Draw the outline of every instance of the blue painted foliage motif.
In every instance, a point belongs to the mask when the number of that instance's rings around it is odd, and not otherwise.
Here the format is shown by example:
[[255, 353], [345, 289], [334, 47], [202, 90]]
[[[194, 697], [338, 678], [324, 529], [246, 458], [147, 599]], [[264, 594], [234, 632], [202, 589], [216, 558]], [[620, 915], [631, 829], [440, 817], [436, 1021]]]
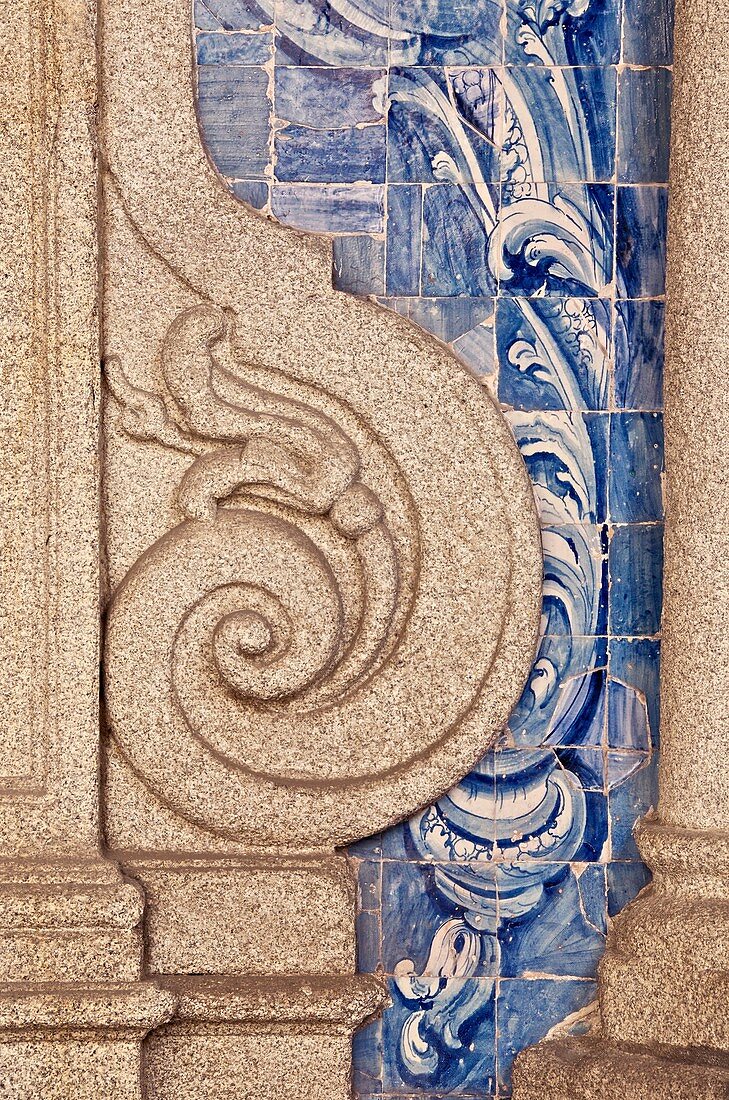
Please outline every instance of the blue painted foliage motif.
[[608, 921], [647, 881], [632, 836], [632, 825], [654, 802], [661, 569], [661, 394], [664, 254], [671, 16], [661, 0], [317, 0], [195, 0], [201, 123], [213, 159], [239, 198], [301, 229], [334, 233], [335, 281], [341, 289], [373, 295], [448, 342], [501, 404], [532, 478], [543, 531], [544, 587], [542, 635], [532, 672], [500, 742], [462, 782], [411, 821], [352, 849], [360, 868], [359, 947], [361, 968], [384, 970], [390, 981], [394, 1007], [356, 1039], [356, 1083], [362, 1099], [380, 1094], [508, 1096], [513, 1056], [557, 1027], [577, 1034], [589, 1027]]

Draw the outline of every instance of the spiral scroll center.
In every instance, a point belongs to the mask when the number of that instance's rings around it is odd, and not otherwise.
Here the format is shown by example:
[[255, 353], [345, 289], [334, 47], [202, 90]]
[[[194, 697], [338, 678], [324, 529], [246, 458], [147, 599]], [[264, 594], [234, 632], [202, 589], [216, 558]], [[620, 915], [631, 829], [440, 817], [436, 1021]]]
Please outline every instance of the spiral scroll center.
[[243, 657], [261, 656], [272, 649], [274, 639], [271, 627], [263, 616], [253, 611], [246, 610], [232, 613], [224, 617], [215, 629], [215, 642], [229, 653]]

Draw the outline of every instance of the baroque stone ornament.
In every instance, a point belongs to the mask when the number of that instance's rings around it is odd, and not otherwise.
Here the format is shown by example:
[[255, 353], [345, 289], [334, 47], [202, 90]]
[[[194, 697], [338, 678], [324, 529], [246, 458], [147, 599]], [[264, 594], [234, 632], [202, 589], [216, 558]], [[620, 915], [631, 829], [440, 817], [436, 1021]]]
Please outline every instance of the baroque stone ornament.
[[108, 551], [113, 592], [105, 646], [106, 696], [112, 736], [122, 759], [160, 803], [196, 827], [246, 844], [333, 845], [360, 838], [418, 809], [464, 775], [503, 724], [529, 670], [538, 621], [541, 560], [537, 523], [525, 469], [501, 415], [479, 384], [442, 348], [401, 318], [332, 290], [329, 249], [245, 209], [225, 191], [204, 156], [195, 119], [188, 4], [166, 0], [151, 17], [139, 0], [109, 4], [104, 19], [106, 195], [109, 225], [105, 303], [106, 375], [112, 396], [107, 421], [106, 491]]
[[[495, 561], [483, 561], [484, 517], [480, 499], [469, 499], [467, 476], [456, 487], [456, 500], [436, 496], [422, 521], [399, 466], [370, 429], [331, 396], [284, 377], [283, 394], [264, 389], [254, 367], [235, 357], [235, 320], [215, 306], [203, 305], [181, 312], [165, 333], [160, 358], [167, 399], [133, 386], [117, 358], [107, 361], [109, 386], [122, 408], [121, 427], [132, 438], [155, 441], [194, 458], [175, 493], [184, 521], [155, 542], [135, 563], [114, 596], [107, 628], [107, 701], [112, 730], [125, 755], [170, 806], [201, 824], [232, 836], [311, 843], [348, 840], [408, 809], [402, 774], [427, 766], [448, 733], [470, 723], [488, 736], [489, 675], [507, 614], [519, 600], [498, 601], [479, 573], [487, 568], [508, 598], [512, 569], [509, 540]], [[431, 458], [427, 452], [417, 456], [425, 474]], [[261, 818], [262, 799], [271, 811]]]
[[180, 1095], [203, 1097], [212, 1078], [221, 1097], [292, 1098], [311, 1094], [341, 1100], [349, 1093], [351, 1034], [385, 999], [379, 978], [355, 974], [354, 891], [345, 857], [334, 848], [373, 833], [425, 806], [462, 778], [493, 741], [518, 697], [533, 659], [541, 602], [542, 555], [535, 506], [526, 470], [505, 421], [487, 393], [447, 350], [403, 318], [333, 289], [331, 249], [325, 240], [299, 235], [242, 206], [227, 192], [204, 155], [195, 114], [188, 0], [110, 0], [102, 5], [102, 129], [105, 203], [104, 358], [106, 377], [104, 495], [109, 600], [104, 655], [107, 720], [104, 805], [107, 844], [145, 892], [145, 960], [150, 973], [178, 1002], [177, 1014], [149, 1040], [147, 1084], [153, 1100]]

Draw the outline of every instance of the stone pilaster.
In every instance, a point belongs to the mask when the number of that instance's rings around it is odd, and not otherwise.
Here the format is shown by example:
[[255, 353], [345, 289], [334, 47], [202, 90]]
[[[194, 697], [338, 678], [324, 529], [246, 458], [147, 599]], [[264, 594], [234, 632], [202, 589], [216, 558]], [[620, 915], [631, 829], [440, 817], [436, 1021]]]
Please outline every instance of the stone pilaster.
[[606, 1076], [619, 1083], [621, 1095], [633, 1098], [726, 1096], [729, 1089], [729, 1026], [725, 1009], [729, 995], [729, 584], [729, 403], [725, 396], [728, 385], [729, 205], [726, 200], [726, 179], [729, 174], [729, 6], [697, 0], [677, 0], [667, 285], [666, 375], [665, 380], [666, 487], [665, 567], [661, 690], [662, 711], [659, 808], [654, 818], [641, 823], [637, 834], [640, 851], [655, 875], [651, 886], [616, 920], [599, 977], [604, 1036], [597, 1042], [550, 1044], [528, 1051], [518, 1062], [515, 1078], [517, 1099], [603, 1096]]
[[0, 765], [0, 1072], [7, 1095], [18, 1098], [70, 1096], [92, 1097], [115, 1083], [114, 1094], [126, 1100], [140, 1097], [141, 1038], [171, 1013], [175, 997], [142, 980], [141, 891], [100, 853], [99, 671], [99, 344], [97, 294], [96, 54], [94, 4], [79, 0], [27, 0], [0, 4], [3, 147], [0, 163], [3, 209], [0, 218], [3, 308], [0, 320], [0, 536], [2, 543], [0, 618], [0, 700], [3, 750]]

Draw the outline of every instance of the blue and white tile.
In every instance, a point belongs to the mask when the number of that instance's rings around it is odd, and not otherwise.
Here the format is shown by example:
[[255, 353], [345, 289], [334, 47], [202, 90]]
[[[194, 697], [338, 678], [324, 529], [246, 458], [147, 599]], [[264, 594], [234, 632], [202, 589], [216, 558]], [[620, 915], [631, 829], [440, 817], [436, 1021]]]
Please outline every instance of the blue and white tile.
[[543, 529], [544, 571], [542, 621], [542, 632], [546, 635], [569, 635], [582, 637], [607, 634], [608, 593], [607, 542], [606, 528], [586, 525], [562, 525]]
[[651, 874], [649, 870], [642, 862], [634, 860], [623, 862], [612, 862], [606, 865], [608, 892], [608, 915], [612, 918], [637, 896], [640, 892], [651, 880]]
[[499, 984], [497, 1012], [498, 1016], [498, 1077], [500, 1089], [509, 1090], [511, 1083], [511, 1070], [515, 1056], [525, 1047], [550, 1037], [586, 1034], [596, 1022], [597, 983], [593, 980], [573, 978], [550, 979], [532, 978], [528, 979], [502, 979]]
[[657, 300], [618, 301], [615, 306], [614, 351], [615, 401], [618, 408], [637, 410], [661, 411], [663, 405], [664, 330], [665, 316], [665, 302]]
[[386, 107], [387, 76], [385, 69], [275, 67], [274, 90], [277, 119], [295, 125], [327, 130], [379, 122], [384, 118]]
[[455, 182], [478, 184], [499, 181], [500, 170], [499, 157], [502, 129], [502, 86], [492, 69], [446, 70], [433, 68], [390, 69], [388, 100], [388, 177], [391, 182], [410, 183]]
[[272, 27], [274, 22], [274, 0], [194, 0], [194, 18], [195, 26], [202, 30], [246, 31], [257, 30], [263, 27]]
[[467, 1096], [493, 1094], [496, 1090], [496, 1063], [495, 984], [492, 978], [454, 978], [444, 981], [436, 978], [413, 983], [404, 975], [390, 980], [389, 989], [393, 1004], [383, 1015], [383, 1093], [403, 1093], [416, 1088], [419, 1093], [444, 1091], [451, 1096]]
[[507, 0], [507, 30], [505, 44], [505, 64], [511, 65], [601, 66], [616, 64], [620, 61], [620, 27], [621, 5], [619, 0], [591, 0], [587, 3], [572, 3], [566, 0]]
[[537, 299], [505, 298], [498, 301], [496, 331], [499, 362], [499, 399], [503, 405], [525, 410], [607, 409], [610, 395], [610, 312], [608, 304], [597, 299], [549, 298]]
[[388, 295], [416, 297], [420, 291], [422, 244], [423, 201], [422, 187], [418, 185], [390, 185], [387, 189], [387, 238], [386, 261], [386, 291]]
[[426, 981], [437, 978], [494, 976], [498, 970], [498, 957], [492, 937], [481, 934], [471, 917], [486, 911], [494, 930], [497, 917], [495, 869], [484, 863], [464, 863], [456, 866], [384, 860], [383, 865], [382, 894], [382, 959], [385, 973], [398, 975], [409, 973], [414, 983], [420, 978]]
[[[636, 755], [645, 759], [650, 755], [653, 743], [646, 700], [644, 695], [636, 690], [632, 685], [627, 685], [618, 680], [611, 679], [609, 683], [608, 700], [608, 744], [611, 750]], [[619, 762], [616, 755], [615, 760], [609, 763], [610, 779], [611, 786], [619, 770]]]
[[660, 413], [627, 412], [612, 414], [610, 423], [609, 517], [614, 523], [642, 523], [658, 521], [663, 517], [662, 489], [664, 466], [663, 443], [663, 419]]
[[479, 326], [488, 324], [493, 321], [495, 309], [494, 299], [470, 298], [443, 299], [425, 298], [414, 299], [409, 304], [409, 318], [444, 342], [453, 342], [454, 346], [466, 341], [471, 333], [475, 331]]
[[662, 603], [662, 554], [663, 528], [661, 524], [629, 524], [613, 528], [610, 542], [609, 557], [610, 585], [610, 632], [614, 635], [630, 637], [655, 635], [659, 632]]
[[422, 65], [439, 64], [449, 66], [476, 64], [500, 64], [503, 57], [503, 49], [501, 25], [502, 7], [498, 0], [481, 0], [476, 7], [470, 0], [390, 0], [391, 54], [393, 64]]
[[522, 149], [522, 145], [510, 146], [508, 133], [503, 168], [502, 208], [499, 237], [492, 242], [490, 260], [502, 294], [537, 297], [548, 295], [564, 297], [611, 297], [613, 288], [613, 224], [614, 188], [606, 184], [535, 184], [519, 182], [527, 169], [514, 154]]
[[421, 290], [424, 297], [493, 297], [498, 288], [489, 263], [489, 235], [498, 211], [499, 192], [497, 185], [461, 186], [454, 184], [436, 184], [425, 187], [423, 199], [423, 236]]
[[608, 445], [608, 416], [599, 413], [561, 412], [513, 412], [505, 413], [532, 480], [541, 522], [546, 526], [581, 523], [595, 524], [604, 521], [606, 513], [606, 481]]
[[270, 61], [273, 50], [273, 37], [271, 33], [199, 33], [196, 38], [197, 61], [199, 66], [208, 65], [265, 65]]
[[[277, 43], [276, 58], [278, 65], [313, 66], [352, 66], [370, 68], [387, 64], [389, 34], [387, 0], [369, 0], [365, 6], [360, 0], [341, 2], [334, 0], [276, 0]], [[260, 4], [270, 7], [275, 0], [259, 0]]]
[[670, 65], [673, 58], [673, 37], [674, 5], [673, 0], [623, 0], [623, 36], [622, 59], [626, 65], [660, 66]]
[[275, 133], [276, 179], [283, 182], [352, 183], [385, 183], [386, 131], [384, 123], [331, 129], [315, 129], [309, 126], [287, 125]]
[[[486, 388], [496, 401], [498, 397], [498, 361], [496, 351], [495, 328], [495, 304], [493, 299], [482, 299], [484, 310], [488, 309], [490, 313], [474, 326], [453, 341], [453, 349], [459, 357]], [[455, 304], [470, 299], [449, 299]], [[415, 310], [414, 319], [419, 311]]]
[[198, 102], [201, 130], [212, 159], [222, 174], [232, 178], [265, 178], [270, 162], [270, 104], [268, 75], [262, 67], [235, 65], [205, 65], [198, 68]]
[[657, 782], [657, 762], [654, 756], [650, 761], [631, 774], [623, 781], [612, 787], [608, 795], [610, 820], [611, 852], [613, 860], [640, 860], [640, 854], [632, 834], [636, 821], [657, 806], [658, 789]]
[[570, 745], [581, 744], [601, 745], [605, 714], [605, 687], [607, 659], [607, 638], [583, 637], [566, 634], [560, 636], [541, 636], [536, 659], [521, 697], [509, 720], [509, 725], [515, 744], [519, 747], [538, 746], [546, 743]]
[[668, 183], [668, 172], [670, 129], [670, 111], [672, 87], [672, 71], [667, 68], [623, 68], [619, 78], [619, 95], [617, 161], [619, 183], [646, 184]]
[[665, 291], [666, 235], [668, 193], [665, 186], [644, 185], [640, 186], [621, 186], [617, 188], [616, 203], [616, 256], [619, 277], [617, 289], [619, 298], [651, 298], [663, 295]]
[[325, 233], [378, 234], [383, 232], [385, 219], [385, 195], [383, 186], [366, 184], [330, 184], [274, 183], [271, 188], [271, 212], [281, 222], [309, 232]]
[[258, 211], [266, 208], [270, 201], [270, 185], [266, 182], [258, 180], [240, 180], [230, 183], [231, 192], [240, 200]]
[[353, 1063], [353, 1084], [355, 1096], [359, 1098], [377, 1096], [382, 1092], [383, 1043], [382, 1036], [382, 1020], [378, 1018], [369, 1022], [354, 1033], [352, 1057]]
[[605, 947], [607, 900], [603, 868], [598, 865], [589, 865], [583, 871], [567, 864], [551, 866], [551, 876], [545, 883], [541, 903], [525, 916], [508, 916], [508, 896], [504, 906], [506, 913], [500, 921], [499, 938], [501, 949], [501, 977], [516, 978], [538, 973], [544, 975], [594, 978]]
[[333, 282], [336, 289], [360, 296], [383, 296], [385, 289], [385, 243], [382, 239], [368, 235], [335, 237], [333, 244]]
[[533, 183], [591, 183], [608, 181], [613, 178], [615, 149], [615, 111], [617, 80], [616, 67], [561, 68], [548, 65], [507, 68], [503, 73], [507, 123], [503, 178], [508, 181], [513, 165], [516, 148], [515, 137], [528, 154], [529, 176]]
[[[577, 785], [586, 792], [604, 793], [607, 788], [607, 764], [605, 754], [602, 747], [588, 746], [555, 746], [555, 754], [560, 764], [568, 775], [573, 785]], [[595, 735], [602, 731], [595, 729]]]
[[[502, 861], [498, 873], [500, 918], [508, 911], [513, 915], [524, 915], [540, 904], [543, 887], [549, 880], [555, 863], [570, 861], [592, 861], [600, 859], [607, 836], [607, 819], [604, 792], [585, 791], [577, 775], [561, 764], [555, 751], [512, 749], [495, 752], [495, 836], [496, 852]], [[452, 831], [464, 828], [454, 819], [450, 826]]]
[[[658, 743], [660, 704], [659, 678], [660, 656], [660, 641], [648, 638], [611, 638], [609, 642], [609, 678], [631, 687], [645, 700], [652, 746], [656, 748]], [[632, 742], [624, 743], [622, 731], [624, 727], [619, 721], [612, 724], [608, 721], [608, 744], [615, 748], [635, 748]]]

